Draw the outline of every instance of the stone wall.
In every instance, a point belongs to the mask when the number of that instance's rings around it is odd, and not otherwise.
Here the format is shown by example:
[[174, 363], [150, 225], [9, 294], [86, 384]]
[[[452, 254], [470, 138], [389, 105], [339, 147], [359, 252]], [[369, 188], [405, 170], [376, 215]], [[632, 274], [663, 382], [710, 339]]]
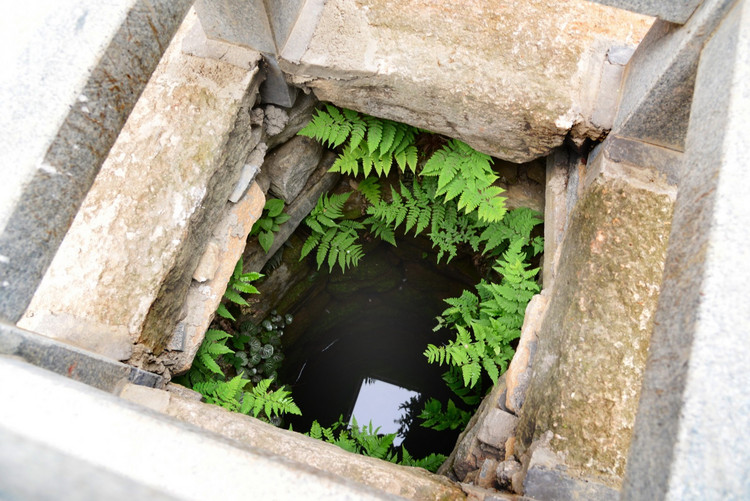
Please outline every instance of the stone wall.
[[158, 353], [164, 349], [169, 339], [192, 274], [218, 216], [238, 180], [243, 163], [253, 146], [249, 112], [255, 101], [260, 78], [257, 53], [250, 66], [243, 68], [212, 60], [183, 55], [179, 46], [196, 18], [193, 13], [181, 27], [121, 133], [27, 311], [19, 325], [53, 336], [85, 344], [87, 338], [108, 336], [121, 354], [118, 358], [127, 359], [136, 340]]

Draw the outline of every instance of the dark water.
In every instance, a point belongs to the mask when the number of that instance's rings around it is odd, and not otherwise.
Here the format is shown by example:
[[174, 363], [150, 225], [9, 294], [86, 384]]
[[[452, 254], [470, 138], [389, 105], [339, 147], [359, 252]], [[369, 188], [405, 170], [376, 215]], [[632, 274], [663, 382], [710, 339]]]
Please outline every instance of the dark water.
[[[287, 355], [281, 379], [292, 387], [293, 395], [304, 416], [290, 420], [296, 431], [308, 431], [313, 419], [327, 427], [342, 415], [347, 422], [356, 408], [355, 417], [360, 424], [367, 424], [370, 420], [384, 432], [397, 432], [400, 424], [419, 414], [426, 400], [433, 396], [445, 403], [450, 396], [456, 401], [440, 377], [447, 367], [428, 364], [423, 353], [428, 343], [439, 344], [446, 339], [446, 333], [433, 333], [436, 316], [446, 308], [443, 298], [458, 296], [478, 281], [469, 263], [453, 263], [449, 266], [435, 266], [434, 255], [424, 256], [425, 243], [411, 240], [400, 243], [398, 250], [384, 243], [369, 250], [359, 266], [343, 275], [338, 271], [322, 275], [318, 286], [289, 311], [296, 315], [294, 323], [287, 328], [285, 339], [294, 341], [284, 349]], [[438, 432], [422, 428], [415, 419], [410, 426], [402, 426], [400, 440], [413, 456], [421, 457], [432, 452], [450, 453], [459, 432]]]

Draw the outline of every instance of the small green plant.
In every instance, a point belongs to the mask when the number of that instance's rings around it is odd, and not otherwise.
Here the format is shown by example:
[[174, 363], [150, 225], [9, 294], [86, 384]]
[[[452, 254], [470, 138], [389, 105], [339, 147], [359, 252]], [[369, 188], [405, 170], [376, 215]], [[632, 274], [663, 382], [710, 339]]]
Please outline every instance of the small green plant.
[[435, 397], [427, 401], [423, 410], [418, 417], [424, 420], [421, 426], [439, 431], [447, 429], [453, 430], [465, 427], [471, 417], [471, 413], [457, 407], [453, 400], [449, 399], [445, 410], [442, 409], [442, 405]]
[[306, 435], [316, 439], [328, 442], [350, 452], [376, 458], [403, 465], [420, 467], [433, 472], [444, 462], [446, 456], [439, 454], [433, 454], [421, 459], [414, 459], [403, 446], [399, 452], [392, 444], [397, 434], [379, 434], [380, 428], [373, 428], [372, 422], [360, 428], [354, 416], [351, 425], [346, 424], [341, 416], [338, 421], [329, 427], [322, 427], [317, 421], [313, 421], [310, 431]]
[[436, 196], [443, 196], [446, 202], [458, 198], [457, 208], [468, 214], [476, 210], [480, 221], [495, 222], [500, 221], [506, 212], [504, 204], [505, 198], [498, 196], [503, 192], [502, 188], [492, 185], [499, 177], [492, 172], [491, 166], [492, 158], [488, 155], [478, 152], [463, 142], [452, 139], [449, 143], [433, 154], [426, 163], [420, 175], [427, 176], [434, 176], [438, 178]]
[[364, 254], [361, 245], [357, 243], [358, 237], [357, 231], [364, 229], [364, 224], [351, 220], [343, 220], [343, 207], [351, 192], [337, 195], [321, 195], [315, 207], [303, 222], [313, 231], [304, 243], [301, 251], [300, 260], [307, 256], [311, 251], [317, 248], [316, 259], [318, 270], [326, 260], [330, 272], [337, 263], [344, 273], [347, 267], [356, 266]]
[[261, 218], [254, 224], [249, 236], [257, 235], [259, 243], [267, 254], [273, 244], [274, 238], [274, 234], [279, 231], [280, 225], [289, 220], [290, 215], [283, 212], [284, 206], [284, 200], [273, 198], [266, 201]]
[[[229, 380], [225, 374], [221, 364], [229, 365], [232, 360], [236, 360], [236, 352], [226, 344], [230, 339], [236, 348], [250, 341], [241, 336], [236, 339], [226, 331], [219, 329], [209, 329], [197, 351], [190, 370], [175, 381], [201, 393], [208, 403], [219, 405], [231, 411], [248, 414], [268, 420], [277, 420], [281, 414], [302, 414], [290, 396], [290, 392], [283, 387], [271, 391], [272, 377], [252, 381], [246, 378], [243, 370]], [[242, 273], [242, 259], [239, 259], [224, 296], [227, 300], [239, 305], [248, 305], [241, 294], [257, 294], [258, 290], [249, 283], [261, 277], [259, 273]], [[221, 317], [234, 320], [234, 318], [225, 307], [222, 315], [222, 304], [216, 313]]]
[[234, 349], [234, 354], [225, 354], [224, 358], [232, 365], [238, 373], [244, 371], [253, 383], [257, 383], [266, 378], [276, 379], [278, 371], [284, 359], [281, 338], [284, 333], [284, 328], [292, 323], [293, 319], [292, 314], [280, 315], [275, 310], [257, 326], [251, 321], [242, 322], [237, 331], [231, 338], [231, 342]]
[[381, 187], [377, 177], [369, 176], [358, 183], [357, 190], [360, 191], [370, 204], [375, 205], [381, 200]]
[[[241, 257], [231, 276], [224, 294], [223, 298], [231, 303], [241, 306], [248, 306], [247, 301], [243, 298], [241, 294], [259, 294], [258, 289], [250, 283], [264, 276], [257, 272], [243, 273], [243, 262]], [[220, 317], [235, 321], [235, 317], [231, 314], [226, 305], [222, 302], [219, 306], [216, 312]]]
[[[438, 252], [437, 258], [438, 263], [445, 254], [448, 262], [457, 255], [459, 244], [477, 241], [475, 217], [459, 214], [455, 201], [443, 202], [436, 200], [437, 180], [428, 178], [421, 183], [415, 178], [410, 189], [401, 182], [400, 191], [392, 190], [392, 202], [381, 200], [367, 209], [370, 217], [363, 222], [371, 225], [371, 232], [395, 245], [393, 231], [403, 224], [403, 230], [405, 234], [414, 229], [415, 236], [429, 229], [428, 235]], [[389, 233], [383, 227], [391, 228]]]
[[469, 387], [464, 386], [460, 369], [456, 366], [452, 366], [441, 376], [450, 390], [466, 405], [470, 407], [473, 407], [479, 404], [484, 393], [481, 383], [469, 388]]
[[301, 414], [299, 409], [290, 397], [290, 392], [282, 387], [274, 391], [270, 391], [271, 378], [261, 380], [255, 386], [241, 373], [228, 381], [219, 363], [220, 356], [235, 353], [225, 344], [231, 336], [226, 332], [212, 328], [207, 333], [197, 353], [190, 371], [176, 380], [202, 394], [205, 400], [209, 403], [221, 406], [231, 411], [247, 414], [252, 413], [256, 417], [260, 416], [269, 419], [275, 418], [284, 413]]

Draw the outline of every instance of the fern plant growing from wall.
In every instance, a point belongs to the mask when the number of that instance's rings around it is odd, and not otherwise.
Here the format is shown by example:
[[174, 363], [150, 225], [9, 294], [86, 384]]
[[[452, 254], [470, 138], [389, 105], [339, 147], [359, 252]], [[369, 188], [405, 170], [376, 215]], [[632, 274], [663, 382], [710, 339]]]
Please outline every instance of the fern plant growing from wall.
[[[221, 360], [235, 354], [235, 350], [226, 345], [231, 340], [235, 346], [243, 340], [233, 339], [232, 334], [220, 329], [209, 329], [197, 351], [190, 370], [184, 375], [176, 378], [175, 382], [199, 392], [208, 403], [221, 406], [231, 411], [249, 414], [271, 422], [277, 422], [282, 414], [301, 414], [300, 410], [294, 402], [289, 391], [283, 387], [271, 390], [274, 378], [259, 379], [254, 383], [249, 379], [244, 371], [239, 371], [236, 376], [228, 379], [221, 364], [225, 361], [227, 366], [231, 364], [231, 359]], [[224, 296], [225, 302], [247, 306], [247, 302], [242, 295], [260, 293], [251, 283], [263, 275], [257, 272], [243, 273], [243, 264], [241, 258], [237, 264], [227, 286]], [[219, 317], [230, 320], [236, 320], [222, 302], [216, 312]]]
[[371, 421], [368, 425], [360, 426], [357, 422], [356, 418], [352, 418], [352, 423], [348, 424], [342, 420], [344, 416], [340, 416], [338, 421], [329, 427], [324, 427], [314, 420], [310, 430], [306, 435], [335, 445], [349, 452], [368, 456], [406, 466], [420, 467], [434, 473], [446, 459], [444, 455], [433, 453], [421, 459], [413, 458], [403, 445], [399, 450], [393, 444], [396, 437], [396, 433], [386, 434], [381, 434], [379, 428], [374, 428]]
[[261, 217], [256, 222], [253, 226], [249, 235], [251, 237], [257, 235], [259, 243], [265, 252], [268, 253], [274, 241], [275, 235], [280, 229], [280, 225], [289, 220], [289, 214], [283, 212], [284, 206], [284, 201], [280, 199], [272, 198], [265, 203]]

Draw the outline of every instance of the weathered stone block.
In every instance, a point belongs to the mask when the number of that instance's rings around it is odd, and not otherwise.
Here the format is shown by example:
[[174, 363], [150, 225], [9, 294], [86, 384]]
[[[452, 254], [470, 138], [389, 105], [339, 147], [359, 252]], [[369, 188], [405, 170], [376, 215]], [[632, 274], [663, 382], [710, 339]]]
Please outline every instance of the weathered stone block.
[[311, 87], [320, 99], [377, 116], [389, 118], [461, 139], [479, 150], [510, 161], [524, 162], [547, 154], [571, 132], [577, 137], [599, 136], [602, 131], [589, 123], [597, 89], [582, 94], [581, 89], [590, 85], [592, 72], [600, 72], [610, 44], [638, 43], [651, 22], [648, 18], [579, 0], [561, 3], [548, 0], [537, 2], [516, 1], [503, 3], [423, 0], [397, 5], [385, 0], [371, 0], [355, 3], [345, 0], [331, 0], [326, 3], [309, 45], [297, 61], [281, 53], [280, 65], [298, 82]]
[[483, 461], [474, 484], [482, 488], [488, 489], [496, 487], [498, 462], [495, 458], [488, 458]]
[[15, 323], [24, 312], [119, 132], [191, 3], [187, 0], [115, 0], [107, 2], [72, 0], [63, 4], [50, 0], [5, 11], [3, 34], [12, 43], [4, 43], [3, 70], [0, 80], [0, 100], [4, 108], [0, 121], [3, 147], [0, 151], [0, 164], [6, 166], [0, 193], [0, 316]]
[[750, 442], [747, 438], [750, 427], [750, 304], [750, 212], [747, 205], [750, 182], [747, 169], [750, 138], [747, 122], [750, 105], [750, 3], [746, 0], [735, 3], [703, 49], [697, 74], [686, 143], [684, 171], [677, 196], [661, 295], [655, 320], [622, 499], [629, 501], [647, 497], [670, 500], [693, 499], [750, 499]]
[[199, 19], [184, 38], [182, 44], [182, 49], [185, 53], [199, 57], [216, 59], [242, 68], [251, 69], [257, 64], [259, 56], [258, 52], [241, 45], [231, 44], [224, 41], [211, 39], [208, 39]]
[[170, 371], [174, 374], [179, 374], [189, 369], [225, 291], [229, 280], [245, 248], [247, 237], [254, 224], [262, 214], [265, 198], [257, 183], [253, 183], [243, 198], [236, 204], [228, 203], [225, 213], [214, 230], [211, 243], [218, 248], [217, 267], [212, 278], [204, 282], [193, 281], [189, 289], [182, 308], [186, 315], [174, 329], [173, 338], [180, 338], [181, 344], [179, 348], [180, 353], [173, 353], [170, 358], [174, 361]]
[[170, 396], [168, 392], [164, 390], [152, 388], [131, 384], [126, 384], [119, 394], [120, 398], [127, 400], [159, 412], [166, 412], [169, 404]]
[[533, 297], [526, 308], [520, 339], [514, 356], [505, 374], [507, 389], [505, 403], [506, 408], [511, 412], [517, 414], [521, 410], [531, 375], [531, 368], [536, 348], [538, 333], [546, 311], [548, 300], [548, 294], [544, 292]]
[[78, 318], [68, 313], [41, 312], [25, 319], [21, 326], [30, 330], [47, 335], [52, 338], [56, 338], [114, 360], [124, 361], [129, 359], [133, 352], [133, 343], [126, 327], [122, 326], [114, 326], [91, 320]]
[[458, 486], [443, 476], [432, 474], [422, 469], [404, 467], [370, 457], [353, 454], [333, 445], [273, 426], [251, 417], [227, 411], [217, 406], [171, 397], [167, 414], [181, 421], [194, 425], [265, 452], [284, 457], [285, 461], [301, 463], [313, 468], [323, 477], [332, 473], [336, 478], [342, 478], [374, 489], [386, 496], [419, 500], [441, 500], [464, 499], [464, 494]]
[[288, 203], [293, 202], [305, 185], [312, 172], [318, 165], [323, 154], [323, 146], [314, 139], [302, 136], [296, 136], [269, 154], [262, 167], [271, 178], [271, 192]]
[[265, 141], [270, 149], [289, 140], [306, 125], [312, 117], [313, 112], [319, 102], [311, 92], [308, 94], [301, 94], [297, 99], [293, 107], [287, 110], [282, 109], [272, 105], [268, 105], [265, 109], [265, 116], [264, 120], [265, 130], [268, 135]]
[[197, 392], [179, 384], [173, 382], [169, 382], [165, 387], [166, 391], [174, 394], [178, 397], [183, 399], [197, 401], [202, 401], [202, 395], [198, 392]]
[[543, 284], [545, 288], [551, 287], [556, 274], [562, 241], [567, 229], [569, 221], [569, 216], [579, 196], [580, 181], [585, 174], [586, 164], [579, 155], [561, 146], [547, 157], [544, 220], [544, 228], [545, 248], [543, 258]]
[[496, 184], [504, 189], [502, 196], [506, 197], [505, 205], [508, 210], [512, 210], [521, 207], [527, 207], [540, 213], [544, 212], [545, 203], [544, 199], [545, 191], [543, 184], [536, 183], [527, 179], [522, 179], [513, 184], [499, 183]]
[[486, 418], [493, 410], [497, 410], [498, 398], [505, 392], [505, 383], [504, 376], [501, 376], [494, 388], [484, 399], [462, 433], [458, 437], [456, 446], [450, 455], [439, 469], [438, 474], [449, 475], [453, 474], [458, 481], [463, 481], [468, 473], [479, 468], [484, 460], [488, 458], [501, 459], [498, 450], [490, 446], [485, 449], [477, 437], [479, 430]]
[[[240, 178], [228, 199], [231, 203], [237, 203], [257, 176], [264, 161], [267, 148], [266, 143], [260, 143], [256, 145], [243, 166]], [[260, 133], [260, 128], [253, 130], [257, 130]]]
[[17, 358], [41, 368], [81, 382], [107, 392], [116, 393], [128, 381], [140, 385], [152, 387], [163, 387], [163, 379], [159, 376], [129, 366], [89, 351], [67, 344], [0, 322], [0, 352], [3, 356]]
[[[217, 218], [237, 180], [248, 151], [249, 111], [256, 97], [256, 69], [249, 71], [226, 63], [184, 55], [180, 50], [181, 40], [196, 18], [190, 14], [167, 51], [109, 155], [21, 324], [25, 325], [33, 313], [64, 313], [89, 321], [127, 328], [133, 342], [139, 340], [158, 354], [165, 346], [173, 331], [193, 273]], [[51, 323], [43, 327], [45, 333], [65, 338]]]
[[201, 0], [196, 2], [195, 9], [200, 17], [200, 21], [208, 38], [244, 46], [259, 52], [275, 53], [276, 47], [264, 0], [253, 0], [238, 2], [222, 0]]
[[504, 450], [505, 444], [509, 437], [514, 435], [518, 419], [516, 416], [497, 408], [491, 408], [479, 426], [477, 437], [480, 441], [491, 446], [501, 450], [501, 452], [504, 456]]
[[625, 466], [660, 285], [672, 212], [674, 188], [660, 180], [658, 174], [633, 178], [630, 169], [600, 154], [590, 167], [587, 183], [574, 210], [562, 245], [558, 271], [550, 293], [548, 309], [540, 330], [532, 376], [520, 416], [518, 435], [525, 446], [549, 429], [554, 433], [550, 448], [564, 453], [571, 470], [600, 478], [602, 482], [619, 489]]
[[512, 476], [521, 471], [521, 463], [514, 460], [507, 460], [497, 464], [496, 471], [496, 477], [498, 485], [501, 489], [510, 490], [512, 489]]
[[[695, 74], [702, 45], [713, 32], [721, 19], [734, 2], [730, 0], [704, 0], [690, 17], [684, 27], [665, 21], [657, 20], [636, 51], [628, 65], [618, 112], [612, 131], [619, 135], [678, 150], [683, 151], [695, 80]], [[663, 5], [679, 4], [676, 2], [663, 2]]]
[[568, 474], [567, 469], [559, 457], [544, 444], [539, 444], [534, 450], [531, 455], [528, 467], [523, 480], [523, 494], [531, 499], [557, 501], [576, 501], [580, 500], [601, 501], [617, 501], [619, 497], [619, 491], [601, 483], [592, 480], [572, 477]]
[[[188, 425], [119, 398], [12, 358], [0, 357], [0, 380], [16, 383], [0, 385], [0, 401], [14, 403], [0, 407], [0, 441], [8, 431], [32, 444], [87, 465], [83, 472], [96, 474], [93, 478], [81, 478], [81, 485], [48, 497], [30, 488], [33, 494], [20, 499], [56, 499], [76, 496], [80, 499], [154, 499], [160, 501], [179, 499], [232, 499], [248, 497], [248, 492], [256, 499], [353, 499], [365, 501], [386, 501], [394, 499], [393, 495], [362, 484], [374, 478], [386, 485], [404, 485], [420, 499], [454, 499], [463, 497], [460, 489], [445, 479], [416, 468], [407, 468], [370, 458], [352, 455], [332, 445], [283, 430], [242, 415], [230, 413], [216, 406], [201, 404], [210, 409], [208, 414], [197, 413], [198, 420]], [[367, 467], [361, 468], [363, 481], [351, 480], [261, 449], [252, 439], [239, 444], [222, 428], [215, 430], [225, 436], [199, 428], [214, 423], [210, 410], [244, 421], [254, 421], [261, 425], [257, 438], [279, 442], [274, 430], [307, 443], [313, 443], [311, 457], [324, 460], [340, 451], [339, 461], [345, 469], [350, 461], [362, 461]], [[98, 481], [108, 481], [112, 478], [133, 480], [125, 484], [128, 496], [109, 497], [114, 489], [86, 489], [87, 484]], [[38, 472], [24, 463], [24, 470], [32, 480], [43, 481], [49, 478], [48, 472]], [[9, 464], [8, 457], [14, 457], [1, 441], [0, 465]], [[223, 471], [230, 482], [216, 482], [217, 471]], [[315, 446], [323, 446], [323, 450], [335, 450], [331, 454], [319, 453]], [[380, 476], [371, 474], [379, 465], [383, 465]], [[159, 494], [168, 490], [169, 497]]]
[[193, 275], [193, 279], [197, 282], [205, 282], [214, 278], [219, 264], [219, 248], [217, 243], [213, 242], [209, 242]]

